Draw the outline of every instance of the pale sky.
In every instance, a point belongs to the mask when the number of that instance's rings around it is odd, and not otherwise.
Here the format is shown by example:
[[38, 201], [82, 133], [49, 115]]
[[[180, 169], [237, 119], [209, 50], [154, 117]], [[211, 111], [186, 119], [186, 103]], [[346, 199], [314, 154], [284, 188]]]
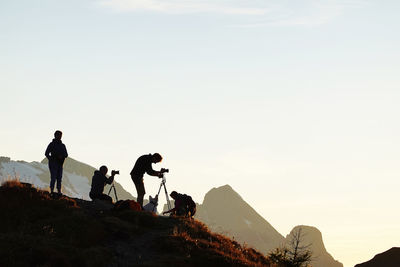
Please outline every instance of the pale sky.
[[[129, 173], [137, 157], [143, 154], [158, 152], [164, 156], [163, 162], [154, 168], [169, 167], [168, 189], [186, 192], [201, 204], [205, 193], [213, 187], [229, 184], [285, 237], [294, 226], [301, 224], [315, 226], [322, 232], [327, 250], [347, 267], [369, 260], [376, 254], [400, 244], [400, 215], [398, 211], [400, 178], [400, 122], [400, 30], [400, 1], [354, 0], [298, 1], [216, 0], [111, 0], [37, 1], [1, 0], [0, 5], [0, 74], [1, 110], [0, 154], [16, 160], [39, 161], [44, 158], [44, 151], [56, 128], [64, 132], [63, 140], [71, 157], [96, 167], [105, 164], [110, 168], [122, 170], [117, 180], [136, 196]], [[158, 179], [145, 177], [146, 192], [154, 196], [158, 188]]]

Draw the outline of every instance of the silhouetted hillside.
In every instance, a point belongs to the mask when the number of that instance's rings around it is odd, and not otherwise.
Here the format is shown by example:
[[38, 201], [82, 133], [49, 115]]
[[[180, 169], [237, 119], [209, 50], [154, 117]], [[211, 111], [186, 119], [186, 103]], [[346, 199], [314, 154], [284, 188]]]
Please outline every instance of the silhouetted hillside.
[[400, 248], [398, 247], [394, 247], [382, 253], [376, 255], [374, 258], [367, 262], [355, 265], [355, 267], [399, 267], [400, 265]]
[[[205, 223], [212, 231], [232, 237], [237, 241], [242, 244], [244, 243], [266, 254], [275, 248], [280, 246], [285, 243], [285, 238], [280, 234], [261, 216], [237, 193], [228, 185], [212, 189], [206, 194], [203, 204], [198, 204], [196, 218]], [[18, 178], [22, 181], [34, 184], [36, 187], [48, 189], [50, 178], [46, 159], [41, 162], [34, 162], [14, 161], [7, 157], [0, 157], [0, 182], [14, 178]], [[90, 188], [91, 180], [95, 168], [71, 158], [67, 158], [64, 166], [63, 185], [63, 193], [71, 197], [87, 199]], [[343, 265], [336, 261], [326, 252], [320, 232], [317, 229], [319, 235], [312, 234], [313, 254], [316, 255], [313, 265], [319, 267], [325, 267], [329, 266], [338, 267]], [[116, 181], [116, 186], [119, 199], [136, 199], [127, 192]], [[108, 192], [109, 186], [107, 186], [104, 193]], [[79, 200], [76, 200], [77, 203], [85, 203]]]
[[253, 249], [244, 248], [237, 243], [221, 235], [211, 233], [204, 224], [197, 221], [180, 218], [161, 217], [145, 212], [104, 210], [93, 202], [70, 198], [64, 196], [57, 200], [51, 199], [49, 193], [35, 188], [28, 184], [22, 184], [16, 181], [8, 181], [0, 187], [0, 209], [2, 214], [0, 222], [0, 266], [269, 266], [267, 259], [259, 253]]

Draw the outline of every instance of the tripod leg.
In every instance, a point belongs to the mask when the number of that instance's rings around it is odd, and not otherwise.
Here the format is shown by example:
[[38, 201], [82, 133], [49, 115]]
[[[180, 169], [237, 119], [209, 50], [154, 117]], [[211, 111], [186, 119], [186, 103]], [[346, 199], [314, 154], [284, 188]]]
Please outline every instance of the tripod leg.
[[164, 187], [164, 189], [166, 197], [168, 209], [169, 211], [171, 208], [171, 206], [169, 198], [166, 187], [165, 183], [163, 183]]
[[157, 195], [159, 195], [159, 194], [161, 190], [162, 185], [163, 187], [163, 182], [161, 182]]
[[116, 201], [118, 201], [117, 193], [116, 192], [115, 185], [113, 185], [114, 192]]

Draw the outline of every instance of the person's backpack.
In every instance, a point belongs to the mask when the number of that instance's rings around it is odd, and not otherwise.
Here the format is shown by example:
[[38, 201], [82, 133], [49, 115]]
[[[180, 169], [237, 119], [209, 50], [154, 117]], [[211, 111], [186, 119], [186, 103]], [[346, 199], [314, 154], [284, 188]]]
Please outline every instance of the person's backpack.
[[185, 205], [190, 208], [195, 207], [196, 205], [191, 196], [184, 194], [183, 193], [182, 197]]
[[186, 211], [186, 216], [190, 216], [190, 217], [194, 216], [194, 215], [196, 211], [196, 205], [191, 196], [184, 194], [182, 194], [181, 197], [184, 206]]

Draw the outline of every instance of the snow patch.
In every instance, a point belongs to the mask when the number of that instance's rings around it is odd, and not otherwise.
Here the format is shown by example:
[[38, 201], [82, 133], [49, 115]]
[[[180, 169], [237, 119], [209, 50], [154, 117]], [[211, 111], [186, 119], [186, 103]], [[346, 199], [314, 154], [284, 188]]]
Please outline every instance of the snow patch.
[[88, 200], [89, 198], [88, 192], [90, 192], [91, 186], [88, 182], [88, 181], [87, 177], [79, 175], [78, 175], [74, 173], [65, 172], [63, 176], [64, 176], [63, 179], [68, 179], [70, 183], [73, 188], [68, 188], [72, 195], [73, 194], [75, 195], [72, 197], [82, 198]]
[[1, 170], [0, 182], [3, 182], [9, 179], [18, 178], [21, 182], [25, 182], [30, 183], [36, 186], [36, 187], [43, 188], [48, 185], [42, 182], [38, 175], [42, 174], [43, 170], [38, 169], [34, 167], [29, 163], [21, 162], [9, 161], [11, 162], [2, 162], [0, 166], [2, 167]]
[[[49, 172], [48, 165], [36, 162], [29, 163], [23, 162], [9, 161], [11, 162], [0, 162], [0, 183], [10, 179], [19, 179], [19, 181], [29, 183], [33, 185], [38, 188], [48, 188], [49, 184], [42, 181], [39, 176], [45, 172]], [[63, 180], [62, 184], [66, 193], [72, 197], [87, 199], [89, 199], [88, 193], [90, 190], [90, 183], [89, 185], [87, 177], [63, 171]], [[69, 181], [70, 186], [66, 186], [67, 183], [64, 183], [64, 181]]]
[[251, 228], [252, 222], [246, 219], [244, 219], [244, 221], [248, 226], [249, 227]]

